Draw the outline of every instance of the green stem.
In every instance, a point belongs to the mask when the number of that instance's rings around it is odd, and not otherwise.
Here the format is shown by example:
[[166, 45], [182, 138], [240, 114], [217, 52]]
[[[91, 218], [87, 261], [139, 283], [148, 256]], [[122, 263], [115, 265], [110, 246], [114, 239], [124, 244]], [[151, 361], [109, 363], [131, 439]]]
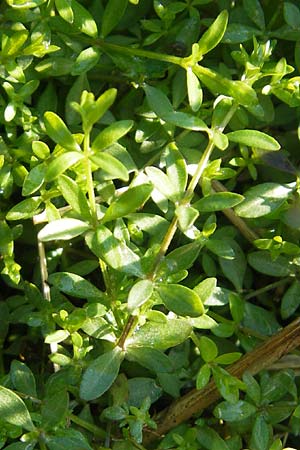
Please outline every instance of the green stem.
[[97, 45], [104, 50], [120, 53], [123, 55], [146, 58], [152, 59], [179, 65], [181, 66], [183, 58], [172, 55], [154, 52], [136, 48], [127, 47], [119, 45], [106, 42], [100, 39], [98, 39], [92, 43]]
[[104, 439], [106, 438], [106, 431], [101, 428], [84, 420], [73, 414], [71, 414], [68, 416], [71, 421], [81, 427], [91, 432], [95, 436], [99, 438]]
[[267, 292], [276, 288], [282, 286], [286, 284], [290, 281], [291, 278], [289, 277], [285, 277], [285, 278], [270, 284], [252, 292], [251, 292], [243, 297], [245, 301], [257, 296], [263, 293]]
[[43, 437], [40, 437], [39, 440], [39, 444], [40, 450], [47, 450], [47, 447], [44, 441]]
[[84, 138], [84, 144], [85, 166], [85, 171], [87, 183], [87, 186], [88, 196], [91, 212], [93, 224], [95, 227], [97, 224], [96, 200], [95, 196], [93, 179], [91, 166], [91, 162], [89, 158], [90, 152], [90, 135], [91, 134], [87, 133]]

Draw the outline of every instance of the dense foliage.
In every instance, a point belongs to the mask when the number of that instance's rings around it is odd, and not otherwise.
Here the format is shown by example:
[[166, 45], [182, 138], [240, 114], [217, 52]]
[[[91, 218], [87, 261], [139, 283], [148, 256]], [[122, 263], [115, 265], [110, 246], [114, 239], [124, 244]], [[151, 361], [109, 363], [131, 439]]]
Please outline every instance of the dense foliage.
[[[0, 4], [0, 126], [0, 283], [0, 448], [15, 450], [167, 449], [180, 450], [278, 450], [295, 446], [300, 434], [299, 374], [300, 356], [296, 350], [273, 365], [271, 350], [239, 377], [227, 368], [296, 318], [300, 303], [300, 208], [298, 171], [300, 128], [300, 8], [297, 1], [247, 0], [5, 0]], [[216, 386], [220, 398], [184, 421], [176, 411], [173, 425], [168, 423], [168, 408], [177, 398], [180, 411], [185, 404], [178, 399], [192, 388]], [[164, 419], [167, 424], [163, 434], [157, 424]]]

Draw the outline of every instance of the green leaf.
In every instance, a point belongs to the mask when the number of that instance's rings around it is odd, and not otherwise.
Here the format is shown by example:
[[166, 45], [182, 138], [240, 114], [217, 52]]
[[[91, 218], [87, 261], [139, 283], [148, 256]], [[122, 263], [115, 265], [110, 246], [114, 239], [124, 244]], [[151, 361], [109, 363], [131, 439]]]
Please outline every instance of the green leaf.
[[102, 152], [91, 156], [89, 158], [98, 168], [103, 170], [113, 178], [118, 178], [125, 181], [128, 181], [129, 177], [128, 171], [126, 167], [120, 161], [110, 154]]
[[300, 25], [300, 11], [298, 7], [294, 4], [290, 2], [284, 2], [283, 5], [283, 14], [285, 21], [290, 27], [295, 29], [299, 29]]
[[261, 307], [247, 302], [245, 305], [245, 313], [243, 322], [243, 326], [254, 330], [260, 334], [270, 336], [275, 333], [279, 331], [280, 327], [273, 312], [268, 311]]
[[294, 281], [289, 287], [282, 297], [281, 304], [280, 312], [283, 319], [286, 319], [292, 315], [298, 308], [300, 304], [300, 285], [299, 281]]
[[225, 135], [228, 137], [229, 141], [252, 147], [254, 147], [270, 151], [275, 151], [280, 149], [280, 144], [272, 137], [260, 131], [256, 130], [251, 130], [246, 129], [242, 130], [239, 130], [228, 133]]
[[200, 66], [200, 64], [193, 66], [193, 71], [199, 78], [202, 83], [210, 90], [214, 93], [222, 94], [231, 97], [236, 100], [240, 104], [246, 106], [253, 106], [257, 104], [258, 100], [254, 89], [244, 82], [238, 80], [236, 81], [231, 80], [212, 70], [206, 67]]
[[213, 134], [213, 141], [215, 146], [219, 149], [223, 151], [223, 150], [227, 149], [227, 148], [229, 144], [228, 137], [218, 129], [214, 129]]
[[56, 429], [55, 434], [53, 435], [47, 435], [45, 439], [47, 446], [48, 450], [71, 450], [69, 449], [78, 450], [93, 450], [89, 444], [87, 439], [82, 433], [77, 430], [70, 428], [65, 428], [63, 429]]
[[27, 199], [23, 200], [19, 203], [18, 203], [9, 210], [6, 216], [7, 221], [8, 220], [23, 220], [31, 218], [36, 214], [39, 212], [39, 208], [41, 204], [42, 200], [40, 197], [32, 197]]
[[0, 414], [1, 420], [10, 424], [24, 428], [29, 431], [33, 431], [35, 428], [33, 424], [28, 410], [25, 404], [21, 398], [11, 390], [4, 387], [5, 386], [0, 386]]
[[214, 410], [214, 415], [218, 418], [229, 422], [233, 422], [243, 420], [251, 416], [256, 413], [256, 407], [249, 403], [245, 401], [240, 400], [237, 402], [232, 404], [228, 402], [221, 402]]
[[257, 450], [268, 450], [269, 448], [269, 444], [271, 436], [270, 430], [270, 426], [267, 423], [263, 415], [264, 414], [259, 414], [255, 419], [251, 434], [250, 445], [251, 448], [255, 448]]
[[110, 146], [116, 142], [126, 134], [132, 128], [133, 124], [133, 120], [124, 120], [118, 121], [113, 123], [100, 132], [93, 142], [91, 147], [94, 152], [98, 152]]
[[253, 39], [253, 36], [260, 36], [264, 33], [255, 27], [247, 25], [244, 23], [230, 23], [228, 26], [223, 38], [223, 44], [240, 44], [248, 41]]
[[207, 450], [230, 450], [229, 446], [227, 445], [225, 440], [222, 439], [216, 431], [211, 428], [207, 426], [202, 426], [198, 429], [197, 434], [197, 439], [200, 444]]
[[154, 348], [148, 347], [140, 347], [126, 346], [126, 359], [136, 362], [142, 366], [155, 373], [168, 373], [172, 372], [173, 368], [170, 359], [161, 351]]
[[151, 184], [141, 184], [130, 188], [114, 200], [108, 208], [102, 220], [102, 223], [108, 222], [125, 216], [135, 211], [143, 205], [147, 201], [151, 194], [153, 188]]
[[33, 141], [32, 144], [32, 150], [35, 155], [39, 158], [43, 160], [48, 158], [50, 154], [50, 150], [47, 144], [43, 142], [39, 141]]
[[146, 94], [147, 101], [150, 107], [155, 113], [158, 117], [164, 118], [167, 115], [174, 112], [173, 107], [167, 96], [160, 90], [154, 87], [145, 84], [143, 87]]
[[257, 406], [260, 405], [261, 399], [261, 391], [259, 383], [256, 380], [250, 373], [246, 371], [243, 375], [243, 381], [246, 385], [246, 389], [247, 397], [249, 397]]
[[55, 6], [60, 16], [67, 22], [72, 24], [74, 20], [74, 16], [73, 11], [71, 5], [71, 0], [55, 0]]
[[62, 174], [68, 169], [80, 161], [84, 159], [83, 153], [77, 152], [67, 152], [60, 155], [53, 160], [49, 165], [46, 172], [45, 177], [45, 181], [52, 181]]
[[207, 196], [202, 198], [193, 204], [193, 207], [202, 212], [209, 212], [222, 210], [236, 206], [244, 200], [243, 196], [239, 194], [228, 192], [218, 192], [220, 193], [211, 194]]
[[203, 131], [208, 132], [208, 127], [203, 120], [199, 118], [196, 116], [186, 113], [178, 111], [172, 111], [174, 112], [166, 113], [163, 118], [166, 122], [182, 128], [187, 129], [193, 131]]
[[72, 0], [72, 7], [74, 15], [74, 19], [73, 26], [80, 31], [85, 34], [93, 38], [96, 38], [98, 34], [97, 25], [90, 12], [77, 1], [76, 0]]
[[203, 97], [203, 93], [200, 82], [197, 76], [195, 75], [190, 67], [188, 67], [186, 72], [187, 80], [187, 88], [189, 104], [193, 112], [197, 112], [200, 108], [202, 104]]
[[186, 188], [187, 180], [188, 175], [185, 161], [181, 154], [174, 143], [167, 145], [164, 153], [166, 164], [166, 169], [167, 175], [173, 184], [177, 186], [177, 191], [176, 195], [183, 194]]
[[43, 242], [46, 242], [54, 240], [69, 240], [82, 234], [90, 228], [89, 224], [80, 220], [76, 219], [68, 218], [61, 218], [53, 221], [49, 223], [42, 228], [38, 234], [38, 239]]
[[62, 195], [68, 204], [72, 207], [74, 211], [80, 215], [80, 217], [88, 222], [91, 221], [91, 214], [89, 205], [87, 199], [85, 195], [78, 184], [74, 180], [69, 177], [65, 175], [61, 175], [58, 180], [58, 184]]
[[101, 54], [99, 48], [95, 47], [89, 47], [80, 52], [75, 61], [71, 71], [71, 75], [76, 76], [87, 72], [93, 68], [98, 62]]
[[171, 347], [173, 347], [183, 342], [188, 339], [192, 331], [192, 327], [187, 320], [181, 318], [179, 319], [168, 319], [164, 322], [154, 322], [150, 321], [141, 327], [126, 341], [128, 346], [141, 347], [149, 347], [161, 350], [165, 350]]
[[239, 398], [239, 389], [245, 389], [245, 385], [237, 378], [231, 375], [224, 369], [218, 366], [213, 366], [212, 369], [214, 379], [217, 387], [219, 391], [223, 398], [229, 402], [233, 406], [238, 402]]
[[45, 164], [40, 164], [31, 169], [30, 171], [27, 175], [24, 181], [22, 189], [22, 194], [23, 196], [27, 196], [32, 194], [38, 190], [42, 185], [44, 181], [45, 175], [47, 168]]
[[77, 298], [82, 298], [86, 299], [91, 298], [91, 299], [96, 298], [101, 303], [104, 297], [104, 293], [87, 280], [80, 276], [72, 273], [66, 272], [57, 272], [49, 275], [48, 280], [50, 284], [55, 286], [59, 291]]
[[95, 233], [89, 233], [86, 237], [86, 243], [91, 250], [97, 257], [102, 259], [110, 266], [114, 269], [139, 277], [144, 276], [139, 256], [135, 253], [123, 242], [115, 237], [108, 228], [102, 225], [99, 225]]
[[245, 256], [240, 246], [236, 242], [232, 240], [228, 240], [234, 252], [234, 259], [230, 259], [221, 257], [219, 257], [219, 263], [224, 274], [229, 281], [231, 281], [234, 286], [238, 292], [242, 291], [243, 285], [247, 264]]
[[153, 290], [153, 282], [149, 280], [141, 280], [134, 284], [129, 293], [128, 298], [128, 309], [131, 314], [135, 309], [140, 307], [143, 304], [151, 297]]
[[36, 386], [35, 378], [32, 372], [27, 365], [17, 360], [13, 360], [11, 364], [10, 373], [10, 377], [12, 381], [14, 388], [18, 391], [33, 397], [37, 397]]
[[239, 360], [242, 355], [242, 353], [238, 352], [231, 352], [233, 353], [229, 353], [223, 354], [215, 358], [215, 363], [218, 364], [225, 365], [232, 364], [238, 360]]
[[287, 258], [282, 255], [278, 256], [275, 260], [271, 258], [270, 252], [266, 251], [256, 251], [258, 252], [253, 252], [248, 255], [248, 261], [251, 267], [257, 271], [271, 276], [278, 277], [283, 277], [291, 275], [293, 272], [293, 268], [288, 258]]
[[200, 298], [196, 292], [184, 286], [176, 284], [169, 284], [167, 285], [160, 285], [157, 287], [157, 291], [160, 297], [165, 305], [169, 310], [174, 312], [179, 315], [184, 316], [196, 317], [204, 313], [204, 309]]
[[259, 0], [243, 0], [243, 7], [246, 13], [250, 20], [251, 20], [262, 30], [264, 30], [265, 26], [265, 21], [264, 12]]
[[119, 347], [115, 347], [114, 349], [104, 354], [93, 360], [84, 373], [82, 379], [80, 386], [80, 397], [84, 400], [88, 401], [93, 400], [103, 395], [111, 386], [115, 380], [119, 372], [120, 365], [123, 358], [123, 350]]
[[66, 125], [63, 121], [58, 115], [51, 111], [47, 111], [44, 115], [44, 122], [47, 133], [52, 140], [56, 143], [60, 145], [70, 151], [80, 151], [80, 147], [77, 143], [74, 137], [69, 130]]
[[216, 255], [222, 258], [229, 259], [234, 259], [235, 253], [232, 247], [231, 243], [224, 239], [224, 240], [212, 238], [210, 238], [205, 244], [206, 248]]
[[83, 124], [83, 128], [90, 130], [93, 125], [100, 120], [100, 119], [110, 107], [114, 102], [118, 91], [114, 88], [112, 88], [107, 90], [102, 94], [94, 102], [94, 95], [86, 91], [82, 92], [80, 105], [84, 113], [82, 113]]
[[149, 166], [147, 167], [146, 167], [145, 171], [150, 180], [153, 184], [156, 189], [167, 198], [171, 200], [175, 200], [176, 198], [177, 187], [176, 187], [165, 173], [161, 170], [155, 167]]
[[128, 0], [108, 0], [107, 4], [104, 11], [102, 21], [101, 36], [106, 37], [115, 27], [119, 22], [123, 16], [127, 7]]
[[293, 191], [293, 187], [291, 185], [287, 185], [275, 183], [262, 183], [247, 190], [244, 194], [244, 199], [242, 203], [235, 208], [235, 213], [241, 217], [252, 218], [260, 217], [269, 214], [281, 206], [289, 197]]
[[194, 208], [190, 206], [186, 205], [180, 205], [176, 207], [176, 211], [175, 212], [179, 222], [180, 229], [184, 232], [186, 231], [192, 226], [199, 215], [199, 212]]
[[203, 55], [207, 53], [217, 46], [220, 41], [221, 41], [226, 30], [228, 19], [228, 14], [227, 10], [223, 10], [204, 34], [203, 34], [198, 42], [199, 50], [200, 54]]
[[207, 363], [212, 362], [218, 355], [218, 349], [215, 343], [209, 338], [205, 336], [201, 336], [199, 342], [199, 344], [200, 354], [203, 360]]
[[65, 330], [57, 330], [52, 333], [48, 334], [45, 339], [45, 343], [47, 344], [58, 343], [62, 342], [67, 339], [70, 335], [69, 331]]
[[197, 375], [196, 380], [196, 387], [198, 390], [204, 388], [208, 383], [210, 379], [211, 374], [211, 370], [208, 364], [204, 364], [200, 369]]
[[147, 405], [156, 402], [162, 394], [162, 390], [156, 383], [154, 379], [145, 377], [135, 377], [128, 380], [129, 394], [128, 404], [132, 407], [140, 408], [143, 412], [143, 403], [145, 406], [145, 401], [148, 396]]
[[52, 428], [64, 422], [66, 418], [68, 412], [69, 406], [69, 396], [67, 391], [65, 387], [53, 391], [47, 392], [45, 397], [43, 398], [41, 410], [42, 420], [43, 426], [47, 427]]
[[217, 279], [213, 277], [211, 277], [205, 279], [195, 286], [194, 289], [202, 300], [203, 304], [205, 304], [212, 295], [216, 288], [217, 284]]

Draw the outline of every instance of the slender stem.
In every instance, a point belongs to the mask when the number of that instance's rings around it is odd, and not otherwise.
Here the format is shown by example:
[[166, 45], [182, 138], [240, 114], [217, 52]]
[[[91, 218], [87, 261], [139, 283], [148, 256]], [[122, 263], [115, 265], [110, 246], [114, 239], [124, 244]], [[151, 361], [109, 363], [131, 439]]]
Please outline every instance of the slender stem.
[[95, 425], [84, 420], [73, 414], [71, 414], [68, 416], [71, 421], [81, 427], [89, 431], [94, 435], [97, 437], [104, 439], [106, 438], [106, 431], [101, 428]]
[[172, 55], [154, 52], [137, 48], [123, 46], [106, 42], [100, 39], [95, 40], [97, 41], [93, 41], [93, 45], [97, 45], [102, 48], [102, 49], [119, 53], [129, 56], [147, 58], [161, 61], [179, 65], [182, 65], [183, 58]]
[[285, 278], [270, 284], [252, 292], [244, 296], [244, 300], [248, 300], [261, 294], [267, 292], [276, 288], [284, 285], [288, 283], [291, 279], [291, 277], [285, 277]]
[[[48, 276], [47, 263], [44, 245], [38, 238], [38, 246], [39, 260], [41, 279], [43, 295], [45, 299], [49, 302], [51, 302], [51, 295], [49, 286], [47, 280], [48, 282]], [[50, 343], [50, 350], [51, 354], [57, 353], [58, 345], [57, 343]], [[53, 363], [53, 368], [56, 373], [59, 369], [59, 365], [55, 363]]]
[[39, 444], [40, 450], [47, 450], [47, 447], [44, 441], [43, 437], [40, 437], [39, 440]]
[[98, 225], [97, 224], [96, 201], [96, 197], [95, 196], [93, 179], [91, 166], [91, 162], [89, 158], [90, 150], [90, 134], [86, 132], [84, 139], [84, 143], [85, 165], [85, 169], [87, 184], [88, 197], [90, 206], [93, 223], [94, 226]]

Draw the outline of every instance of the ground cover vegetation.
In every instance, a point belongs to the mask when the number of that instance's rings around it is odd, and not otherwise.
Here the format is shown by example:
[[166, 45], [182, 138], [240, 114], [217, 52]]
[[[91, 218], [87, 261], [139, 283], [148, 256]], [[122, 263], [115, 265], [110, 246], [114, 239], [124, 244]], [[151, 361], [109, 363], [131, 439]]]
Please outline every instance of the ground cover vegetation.
[[281, 450], [288, 447], [299, 448], [300, 423], [299, 386], [300, 302], [300, 207], [298, 170], [300, 129], [300, 8], [297, 1], [245, 0], [5, 0], [0, 4], [0, 120], [1, 126], [0, 149], [0, 448], [15, 450], [132, 450], [136, 449], [211, 450]]

